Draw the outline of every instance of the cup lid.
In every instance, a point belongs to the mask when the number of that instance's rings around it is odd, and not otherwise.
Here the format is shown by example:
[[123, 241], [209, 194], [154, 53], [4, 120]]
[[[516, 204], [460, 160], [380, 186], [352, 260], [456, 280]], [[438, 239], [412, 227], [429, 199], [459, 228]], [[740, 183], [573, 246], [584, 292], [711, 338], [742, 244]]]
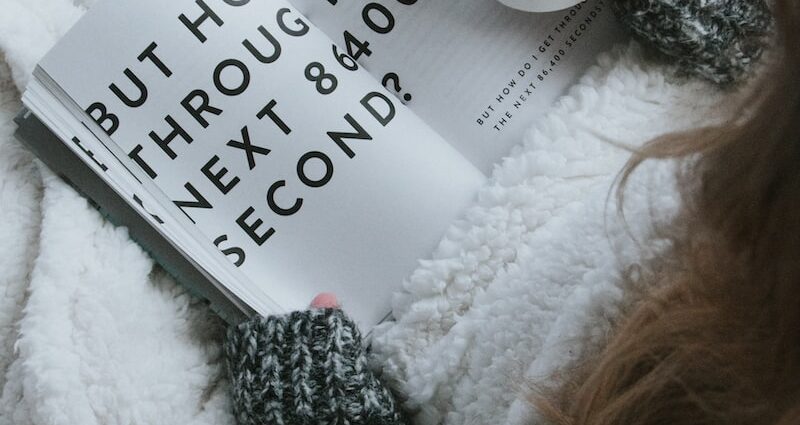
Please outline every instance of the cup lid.
[[583, 0], [497, 0], [501, 3], [507, 6], [520, 10], [531, 12], [548, 12], [566, 9], [579, 3]]

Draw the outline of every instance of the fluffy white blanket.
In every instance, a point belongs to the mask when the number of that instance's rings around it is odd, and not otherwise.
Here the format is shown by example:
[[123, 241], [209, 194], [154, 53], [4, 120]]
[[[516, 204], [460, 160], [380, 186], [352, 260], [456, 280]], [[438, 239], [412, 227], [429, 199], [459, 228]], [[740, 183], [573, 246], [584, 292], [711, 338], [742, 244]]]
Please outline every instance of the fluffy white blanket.
[[[621, 265], [637, 261], [637, 246], [608, 208], [607, 197], [613, 180], [628, 154], [616, 145], [637, 145], [656, 134], [699, 124], [718, 95], [705, 85], [671, 83], [660, 68], [644, 67], [634, 45], [606, 55], [528, 135], [510, 157], [496, 167], [491, 183], [481, 192], [475, 205], [453, 226], [431, 259], [423, 262], [395, 299], [396, 324], [381, 327], [375, 334], [375, 363], [405, 396], [421, 423], [471, 424], [517, 422], [533, 414], [520, 396], [522, 379], [542, 377], [581, 351], [577, 342], [587, 329], [601, 333], [621, 290], [615, 286]], [[20, 107], [18, 98], [36, 62], [87, 7], [87, 0], [3, 0], [0, 22], [0, 314], [0, 424], [232, 424], [220, 351], [222, 323], [156, 267], [122, 229], [111, 227], [83, 199], [40, 164], [13, 139], [13, 117]], [[651, 217], [665, 218], [675, 207], [668, 167], [654, 167], [648, 178], [638, 178], [630, 190], [629, 226], [651, 253], [659, 251], [659, 242], [647, 238]]]
[[609, 332], [624, 292], [622, 275], [666, 249], [668, 241], [658, 238], [658, 225], [669, 222], [679, 207], [672, 162], [650, 162], [636, 170], [625, 190], [624, 220], [617, 212], [614, 182], [635, 148], [661, 134], [707, 125], [722, 117], [717, 106], [722, 94], [702, 83], [670, 81], [668, 69], [645, 65], [637, 45], [629, 45], [600, 56], [599, 61], [548, 114], [530, 128], [522, 144], [494, 169], [492, 179], [462, 220], [455, 223], [429, 261], [423, 261], [394, 299], [395, 322], [376, 329], [374, 365], [407, 399], [406, 406], [416, 411], [417, 424], [531, 424], [536, 419], [530, 403], [532, 387], [543, 383]]

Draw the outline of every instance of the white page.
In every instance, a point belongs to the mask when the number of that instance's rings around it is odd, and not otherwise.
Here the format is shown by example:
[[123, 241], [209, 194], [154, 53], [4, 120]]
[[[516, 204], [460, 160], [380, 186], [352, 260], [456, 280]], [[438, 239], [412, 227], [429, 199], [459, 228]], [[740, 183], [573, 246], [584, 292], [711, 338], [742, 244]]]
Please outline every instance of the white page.
[[[291, 0], [297, 7], [336, 42], [345, 46], [344, 30], [361, 42], [368, 42], [372, 55], [363, 54], [357, 58], [379, 81], [392, 72], [399, 78], [400, 98], [412, 96], [406, 104], [485, 173], [515, 145], [521, 142], [524, 130], [555, 101], [618, 36], [607, 0], [586, 1], [564, 11], [542, 14], [523, 12], [506, 7], [495, 0]], [[394, 93], [394, 80], [386, 82]], [[389, 24], [388, 16], [392, 17], [393, 25]]]
[[[193, 200], [185, 186], [188, 181], [213, 208], [185, 208], [209, 242], [225, 235], [221, 247], [233, 262], [241, 260], [241, 249], [247, 255], [240, 267], [270, 298], [286, 309], [302, 309], [317, 291], [336, 291], [348, 311], [363, 325], [373, 325], [389, 312], [389, 296], [414, 267], [417, 258], [427, 256], [451, 220], [457, 216], [483, 181], [484, 176], [362, 69], [350, 71], [336, 61], [330, 39], [312, 25], [304, 35], [291, 35], [286, 32], [302, 32], [304, 18], [294, 11], [277, 12], [290, 6], [284, 1], [207, 1], [222, 26], [209, 17], [199, 26], [206, 41], [202, 42], [177, 18], [184, 13], [190, 22], [204, 13], [195, 1], [105, 0], [96, 4], [39, 65], [84, 109], [99, 101], [118, 118], [118, 125], [111, 137], [126, 153], [141, 145], [139, 156], [156, 175], [153, 181], [172, 200]], [[205, 111], [206, 128], [180, 104], [195, 89], [206, 90], [211, 105], [221, 110], [220, 116]], [[241, 42], [247, 38], [266, 57], [272, 52], [259, 29], [260, 24], [281, 44], [281, 55], [272, 63], [261, 63]], [[355, 131], [344, 115], [349, 114], [373, 140], [345, 140], [350, 152], [325, 135], [330, 131]], [[193, 139], [190, 144], [178, 136], [164, 149], [148, 137], [151, 130], [163, 138], [169, 133], [168, 114]], [[133, 105], [142, 97], [130, 78], [122, 73], [127, 67], [147, 88], [147, 99], [139, 106], [127, 106], [108, 87], [114, 82]], [[225, 195], [200, 169], [216, 156], [220, 159], [210, 167], [213, 174], [228, 169], [220, 184], [230, 185], [234, 176], [240, 180]], [[319, 76], [320, 67], [308, 65], [316, 61], [337, 78], [336, 90], [323, 96], [331, 86], [329, 79], [320, 88], [305, 75]], [[253, 169], [244, 150], [227, 145], [230, 140], [243, 144], [243, 127], [247, 126], [251, 144], [270, 152], [252, 153]], [[214, 82], [214, 69], [232, 58], [241, 64], [219, 67], [224, 94]], [[255, 115], [274, 99], [276, 120]], [[308, 184], [302, 183], [297, 170], [302, 155], [313, 153], [303, 168]], [[302, 197], [302, 206], [291, 215], [276, 214], [276, 208], [290, 209]], [[155, 41], [155, 58], [136, 59]], [[278, 183], [271, 208], [267, 200], [269, 188]], [[240, 66], [248, 69], [250, 81], [244, 85]], [[249, 234], [246, 228], [258, 220], [265, 222]], [[271, 227], [276, 231], [268, 239], [257, 241]], [[332, 176], [325, 177], [330, 170], [320, 158], [331, 160]], [[98, 132], [99, 128], [86, 116], [86, 124]], [[393, 104], [394, 116], [389, 117], [387, 100]], [[365, 98], [373, 110], [360, 103]], [[309, 187], [322, 180], [322, 187]]]

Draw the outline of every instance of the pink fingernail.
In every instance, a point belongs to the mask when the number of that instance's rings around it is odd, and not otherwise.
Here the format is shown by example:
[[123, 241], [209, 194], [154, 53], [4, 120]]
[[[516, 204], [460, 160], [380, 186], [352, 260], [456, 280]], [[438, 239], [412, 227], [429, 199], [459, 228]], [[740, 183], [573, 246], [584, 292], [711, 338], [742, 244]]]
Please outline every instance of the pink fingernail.
[[312, 300], [311, 305], [312, 308], [338, 308], [339, 304], [336, 295], [332, 293], [320, 293]]

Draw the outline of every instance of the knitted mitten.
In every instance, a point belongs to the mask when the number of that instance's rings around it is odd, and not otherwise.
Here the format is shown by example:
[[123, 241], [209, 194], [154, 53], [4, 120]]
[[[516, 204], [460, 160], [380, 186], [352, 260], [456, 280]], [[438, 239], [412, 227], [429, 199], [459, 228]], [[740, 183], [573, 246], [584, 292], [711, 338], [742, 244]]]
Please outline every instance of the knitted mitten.
[[731, 84], [745, 76], [764, 48], [765, 38], [771, 27], [771, 14], [765, 0], [612, 0], [612, 5], [620, 21], [644, 44], [653, 48], [677, 64], [680, 74], [696, 75], [722, 85]]
[[360, 333], [354, 323], [339, 309], [313, 309], [285, 315], [255, 318], [229, 329], [225, 348], [231, 381], [234, 410], [239, 425], [282, 425], [329, 424], [348, 425], [371, 424], [402, 424], [393, 396], [368, 369]]

